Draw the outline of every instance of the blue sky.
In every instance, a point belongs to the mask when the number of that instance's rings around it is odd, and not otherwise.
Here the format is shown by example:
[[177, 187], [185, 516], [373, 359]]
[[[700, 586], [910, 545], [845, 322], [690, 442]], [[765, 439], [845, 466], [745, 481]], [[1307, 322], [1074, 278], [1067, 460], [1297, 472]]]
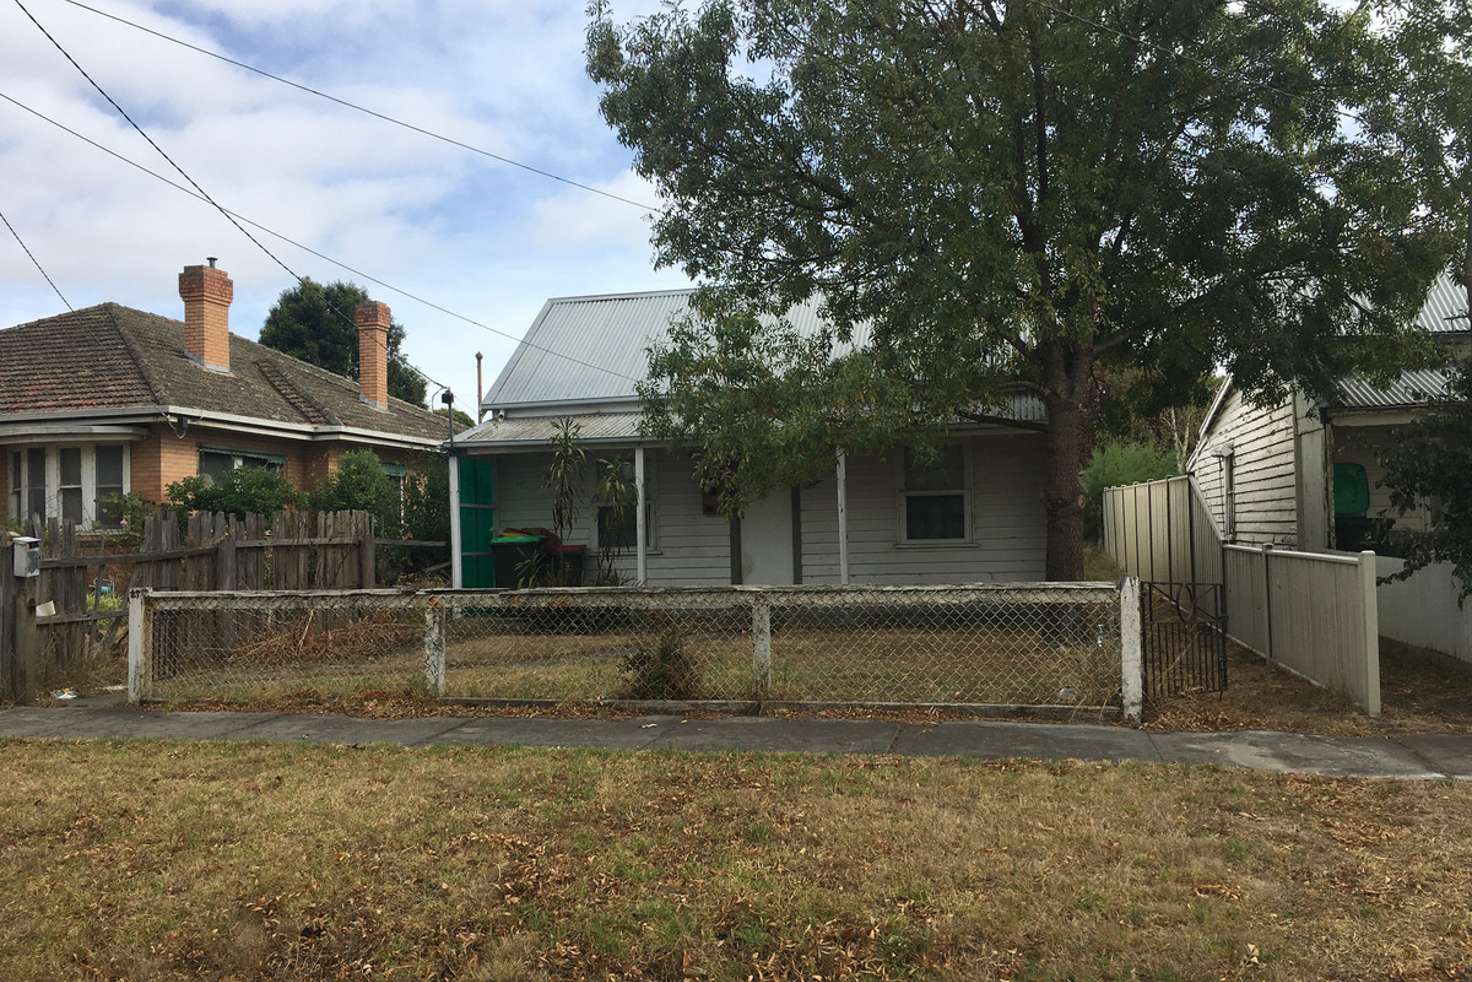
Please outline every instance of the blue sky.
[[[653, 271], [645, 212], [419, 136], [136, 32], [56, 0], [25, 0], [29, 8], [219, 203], [377, 277], [519, 337], [548, 296], [684, 286], [679, 270]], [[597, 112], [597, 92], [583, 73], [584, 10], [581, 3], [348, 0], [208, 0], [190, 4], [89, 0], [99, 8], [573, 179], [644, 201], [657, 200]], [[253, 338], [276, 295], [294, 282], [211, 209], [0, 101], [0, 206], [75, 307], [111, 301], [180, 317], [175, 277], [181, 267], [215, 254], [236, 283], [231, 329]], [[170, 169], [89, 87], [11, 3], [0, 4], [0, 90], [156, 171]], [[453, 386], [462, 408], [473, 403], [475, 351], [485, 352], [488, 386], [515, 346], [510, 341], [369, 285], [408, 329], [407, 354], [428, 374]], [[0, 327], [50, 315], [62, 306], [11, 238], [0, 228]], [[298, 273], [323, 280], [353, 277], [288, 245], [264, 239]], [[652, 2], [616, 4], [621, 20], [647, 11]]]

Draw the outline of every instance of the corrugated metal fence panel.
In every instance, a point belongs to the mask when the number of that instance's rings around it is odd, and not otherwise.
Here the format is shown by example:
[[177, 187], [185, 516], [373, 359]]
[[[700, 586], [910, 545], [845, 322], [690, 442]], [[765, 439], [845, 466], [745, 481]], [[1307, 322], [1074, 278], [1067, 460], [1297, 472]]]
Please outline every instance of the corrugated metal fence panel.
[[1368, 629], [1376, 600], [1373, 575], [1367, 575], [1361, 564], [1374, 558], [1234, 546], [1225, 548], [1231, 635], [1251, 649], [1316, 683], [1347, 696], [1372, 715], [1380, 714], [1378, 639]]
[[1220, 539], [1200, 494], [1188, 477], [1182, 476], [1136, 485], [1111, 488], [1104, 491], [1103, 508], [1105, 549], [1122, 572], [1148, 581], [1221, 583]]
[[1227, 546], [1223, 551], [1224, 580], [1228, 609], [1228, 634], [1241, 644], [1265, 656], [1269, 645], [1267, 596], [1264, 564], [1260, 550], [1246, 547]]

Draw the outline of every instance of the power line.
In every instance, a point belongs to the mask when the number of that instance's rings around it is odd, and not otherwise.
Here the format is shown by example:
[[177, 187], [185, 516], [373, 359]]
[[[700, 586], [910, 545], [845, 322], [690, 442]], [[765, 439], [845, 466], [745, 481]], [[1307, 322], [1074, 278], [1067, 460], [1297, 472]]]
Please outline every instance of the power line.
[[15, 228], [10, 223], [4, 213], [0, 211], [0, 220], [10, 232], [32, 263], [62, 301], [69, 311], [75, 310], [40, 263], [36, 258]]
[[63, 0], [73, 6], [222, 62], [422, 135], [575, 188], [653, 212], [663, 212], [660, 208], [562, 176], [368, 107], [189, 42], [76, 0]]
[[[527, 340], [446, 307], [424, 297], [387, 282], [232, 210], [231, 215], [247, 225], [333, 265], [393, 292], [470, 325], [558, 358], [631, 382], [640, 381], [634, 377]], [[158, 172], [112, 149], [1, 91], [1, 99], [101, 151], [117, 160], [198, 200], [207, 201], [202, 195]]]
[[[77, 61], [60, 43], [31, 13], [21, 0], [15, 0], [16, 4], [34, 25], [89, 83], [132, 127], [166, 161], [193, 187], [198, 196], [210, 204], [253, 244], [301, 285], [305, 285], [305, 280], [249, 231], [226, 209], [222, 206], [147, 134], [143, 129]], [[328, 301], [327, 308], [356, 330], [356, 323]], [[403, 364], [432, 384], [441, 384], [404, 359]]]

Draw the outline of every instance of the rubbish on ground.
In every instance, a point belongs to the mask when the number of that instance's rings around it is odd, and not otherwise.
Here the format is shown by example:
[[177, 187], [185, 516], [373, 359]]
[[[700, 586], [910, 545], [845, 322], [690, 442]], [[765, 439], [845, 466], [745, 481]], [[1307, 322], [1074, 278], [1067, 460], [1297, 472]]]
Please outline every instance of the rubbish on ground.
[[65, 688], [51, 691], [52, 698], [58, 700], [73, 700], [78, 698], [78, 694], [74, 687]]

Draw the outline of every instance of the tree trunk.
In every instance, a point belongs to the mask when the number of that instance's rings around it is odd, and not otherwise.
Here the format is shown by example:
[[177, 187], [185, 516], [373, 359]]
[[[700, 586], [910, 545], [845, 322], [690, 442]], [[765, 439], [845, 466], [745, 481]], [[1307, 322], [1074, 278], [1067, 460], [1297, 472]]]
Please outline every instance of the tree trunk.
[[1046, 517], [1046, 578], [1051, 581], [1076, 581], [1083, 579], [1082, 513], [1083, 493], [1080, 475], [1087, 438], [1087, 422], [1083, 408], [1077, 400], [1068, 398], [1049, 398], [1048, 461], [1044, 494]]

